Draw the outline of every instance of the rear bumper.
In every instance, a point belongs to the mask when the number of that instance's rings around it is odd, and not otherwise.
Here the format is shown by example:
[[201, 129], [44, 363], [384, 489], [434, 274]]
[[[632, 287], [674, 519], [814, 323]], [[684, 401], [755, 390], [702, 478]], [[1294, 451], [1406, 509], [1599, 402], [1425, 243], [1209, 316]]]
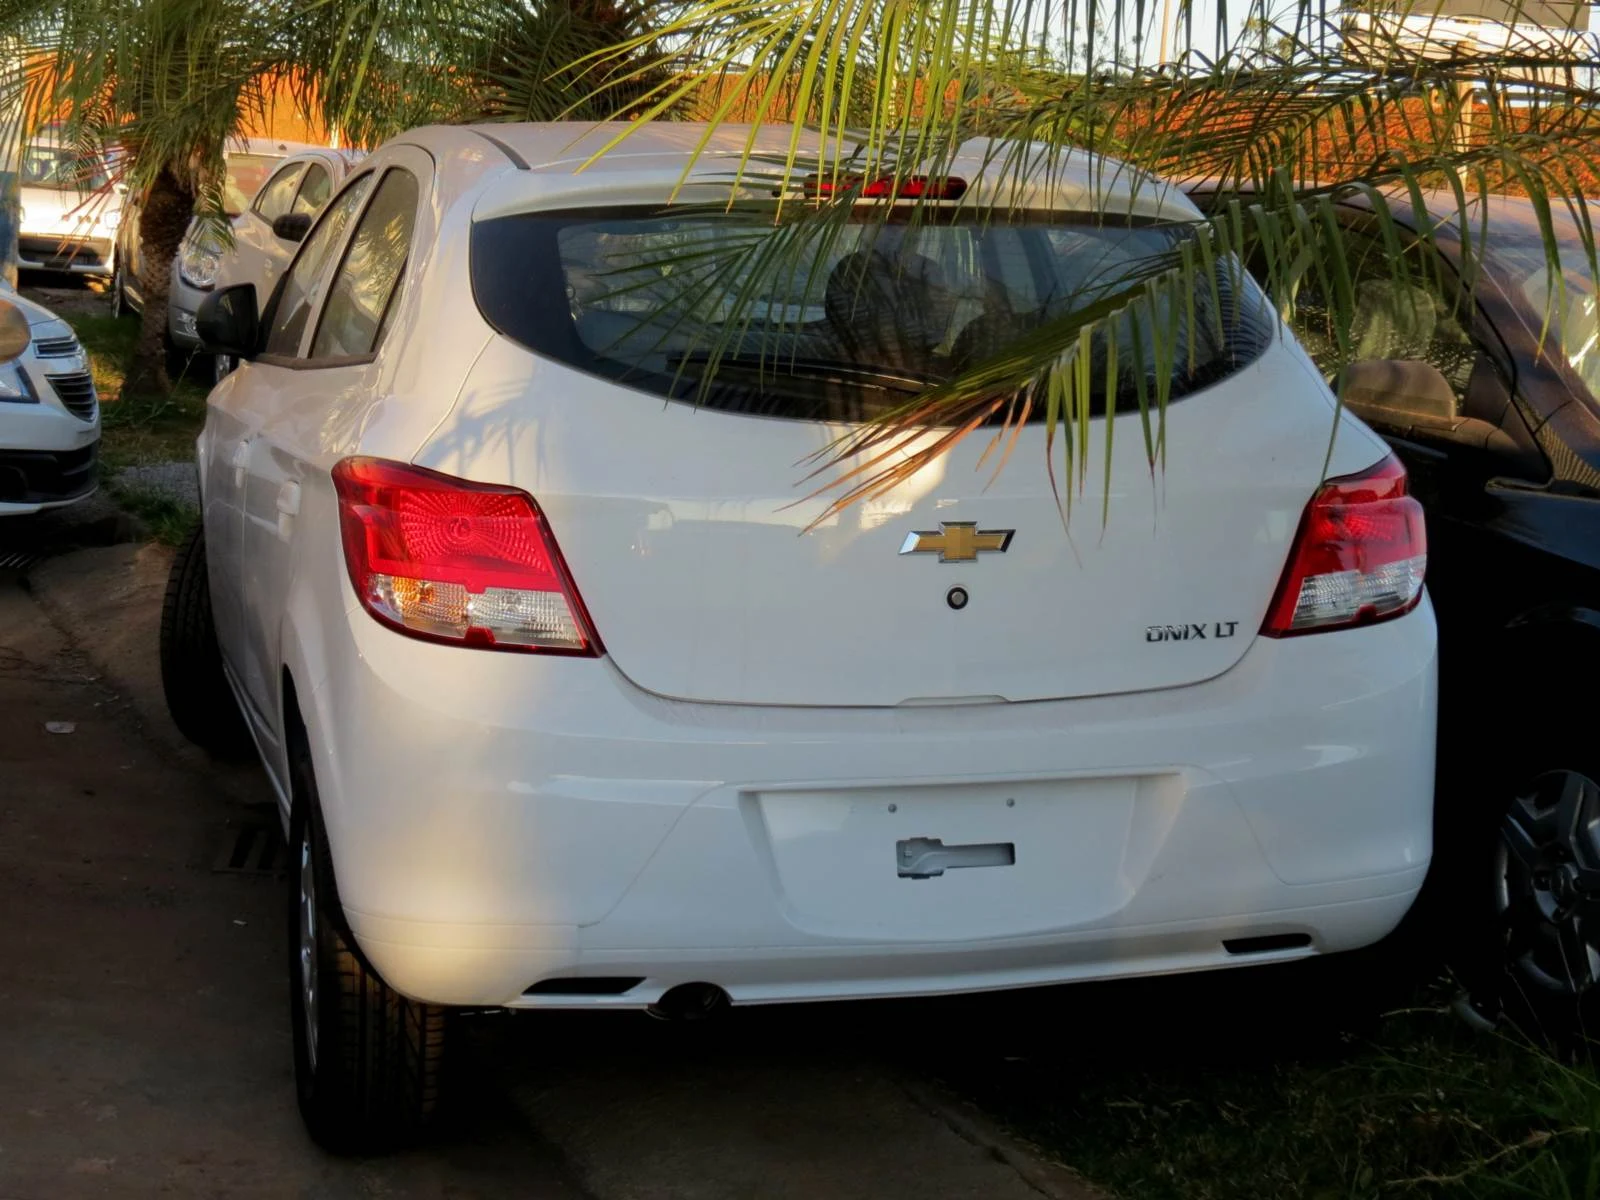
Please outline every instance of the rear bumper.
[[64, 238], [60, 235], [46, 234], [30, 234], [24, 231], [18, 238], [18, 265], [21, 269], [50, 271], [74, 274], [111, 275], [113, 271], [113, 241], [106, 238]]
[[[1435, 670], [1433, 613], [1426, 603], [1406, 618], [1362, 630], [1254, 644], [1234, 670], [1203, 684], [1168, 691], [1062, 702], [880, 710], [769, 709], [666, 701], [633, 688], [609, 663], [466, 651], [404, 639], [355, 610], [325, 652], [306, 716], [341, 897], [357, 942], [391, 984], [418, 999], [471, 1006], [642, 1007], [679, 982], [714, 982], [739, 1003], [954, 992], [1197, 969], [1359, 948], [1395, 927], [1421, 886], [1431, 851]], [[900, 879], [894, 857], [900, 837], [1015, 844], [1015, 865]], [[638, 980], [608, 994], [528, 994], [541, 981], [578, 976]], [[1293, 939], [1261, 954], [1235, 955], [1222, 942], [1279, 935]]]

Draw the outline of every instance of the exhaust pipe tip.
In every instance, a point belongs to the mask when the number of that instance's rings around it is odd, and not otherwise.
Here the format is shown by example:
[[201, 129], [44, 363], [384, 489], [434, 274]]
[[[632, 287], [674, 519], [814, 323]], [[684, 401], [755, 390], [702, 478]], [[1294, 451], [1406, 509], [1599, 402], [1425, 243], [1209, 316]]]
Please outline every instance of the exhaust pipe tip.
[[652, 1016], [662, 1020], [683, 1022], [705, 1020], [730, 1004], [728, 995], [719, 985], [703, 982], [692, 982], [673, 986], [645, 1010]]

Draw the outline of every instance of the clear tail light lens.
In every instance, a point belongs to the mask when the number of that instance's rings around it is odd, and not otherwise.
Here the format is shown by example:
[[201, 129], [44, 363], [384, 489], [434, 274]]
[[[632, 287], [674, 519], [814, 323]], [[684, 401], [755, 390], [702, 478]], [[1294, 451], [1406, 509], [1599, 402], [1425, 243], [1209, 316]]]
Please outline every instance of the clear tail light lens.
[[472, 646], [586, 656], [600, 654], [599, 643], [545, 518], [531, 497], [517, 489], [469, 482], [407, 464], [360, 457], [342, 460], [333, 468], [346, 564], [353, 587], [365, 608], [381, 622], [414, 636]]
[[1375, 622], [1408, 613], [1421, 599], [1426, 563], [1426, 538], [1422, 505], [1408, 493], [1405, 467], [1392, 454], [1367, 471], [1327, 481], [1308, 505], [1277, 592], [1261, 631], [1266, 636], [1281, 637]]

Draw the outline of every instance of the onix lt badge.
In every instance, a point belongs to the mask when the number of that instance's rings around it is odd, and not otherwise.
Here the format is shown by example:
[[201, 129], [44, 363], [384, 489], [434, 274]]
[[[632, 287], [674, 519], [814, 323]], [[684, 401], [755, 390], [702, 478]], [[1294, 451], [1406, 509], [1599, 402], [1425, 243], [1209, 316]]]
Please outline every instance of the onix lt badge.
[[939, 531], [916, 531], [908, 534], [899, 551], [901, 555], [917, 553], [938, 553], [940, 563], [975, 561], [982, 552], [1005, 553], [1014, 535], [1015, 530], [979, 530], [975, 522], [942, 522]]

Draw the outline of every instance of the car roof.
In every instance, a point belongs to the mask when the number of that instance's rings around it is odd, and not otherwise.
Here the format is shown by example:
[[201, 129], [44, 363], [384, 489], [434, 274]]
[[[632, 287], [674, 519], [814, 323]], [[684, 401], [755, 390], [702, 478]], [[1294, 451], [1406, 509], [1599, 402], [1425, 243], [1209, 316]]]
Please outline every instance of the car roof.
[[247, 154], [278, 157], [284, 157], [303, 152], [317, 150], [340, 153], [338, 150], [313, 143], [256, 137], [237, 137], [228, 139], [225, 149], [225, 155], [240, 154]]
[[317, 160], [341, 162], [346, 172], [366, 157], [366, 152], [347, 149], [322, 147], [312, 147], [297, 151], [285, 157], [282, 163], [318, 161]]
[[[731, 161], [748, 153], [754, 162], [781, 165], [790, 151], [792, 129], [779, 123], [758, 127], [730, 124], [710, 128], [702, 122], [651, 121], [647, 122], [542, 122], [423, 127], [401, 135], [396, 141], [419, 145], [443, 165], [454, 159], [479, 165], [496, 146], [523, 178], [538, 177], [545, 181], [540, 190], [593, 190], [607, 176], [678, 176], [698, 151], [701, 164], [715, 163], [707, 173], [727, 180]], [[1117, 161], [1079, 149], [1061, 152], [1047, 146], [976, 138], [961, 144], [948, 169], [974, 182], [996, 180], [995, 166], [1020, 150], [1028, 159], [1029, 190], [1048, 189], [1054, 207], [1080, 208], [1119, 207], [1124, 202], [1141, 214], [1190, 218], [1196, 214], [1187, 198], [1176, 188]], [[802, 159], [815, 159], [825, 143], [815, 132], [804, 131], [793, 146]]]
[[[1538, 239], [1540, 228], [1537, 208], [1527, 196], [1502, 194], [1478, 195], [1469, 190], [1466, 194], [1468, 216], [1473, 223], [1468, 233], [1476, 232], [1477, 222], [1486, 220], [1490, 231], [1514, 232]], [[1445, 189], [1422, 189], [1421, 196], [1427, 212], [1445, 227], [1459, 226], [1460, 205], [1452, 191]], [[1405, 186], [1384, 189], [1384, 202], [1402, 223], [1414, 223], [1418, 214], [1412, 194]], [[1558, 235], [1578, 236], [1578, 221], [1566, 204], [1554, 200], [1551, 205], [1551, 219]], [[1184, 181], [1184, 190], [1203, 202], [1213, 199], [1222, 189], [1215, 178]], [[1339, 205], [1350, 210], [1373, 211], [1371, 199], [1363, 192], [1339, 198]], [[1600, 228], [1600, 204], [1585, 197], [1584, 204], [1592, 223]], [[1229, 189], [1243, 198], [1254, 194], [1254, 188], [1237, 186]]]

